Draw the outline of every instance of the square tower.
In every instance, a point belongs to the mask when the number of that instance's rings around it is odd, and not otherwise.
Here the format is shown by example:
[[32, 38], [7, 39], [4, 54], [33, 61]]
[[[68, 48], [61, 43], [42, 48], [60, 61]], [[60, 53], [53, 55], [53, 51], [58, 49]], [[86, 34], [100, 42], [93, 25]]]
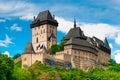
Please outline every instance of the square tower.
[[52, 16], [50, 12], [48, 11], [50, 10], [45, 10], [47, 11], [40, 12], [36, 18], [34, 16], [34, 19], [30, 25], [30, 27], [32, 30], [32, 43], [34, 50], [36, 53], [41, 51], [42, 49], [46, 49], [48, 52], [49, 50], [53, 44], [56, 44], [57, 30], [58, 23], [55, 19], [54, 17], [56, 16]]

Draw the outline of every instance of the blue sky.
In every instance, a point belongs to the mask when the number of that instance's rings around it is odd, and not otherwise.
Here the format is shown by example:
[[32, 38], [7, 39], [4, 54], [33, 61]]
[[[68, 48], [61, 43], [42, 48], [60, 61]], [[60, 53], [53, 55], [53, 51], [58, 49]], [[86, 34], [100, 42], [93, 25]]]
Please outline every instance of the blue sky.
[[74, 17], [76, 18], [77, 22], [77, 26], [78, 26], [84, 31], [85, 35], [90, 36], [90, 37], [95, 36], [101, 39], [103, 41], [106, 36], [108, 39], [109, 43], [111, 47], [112, 52], [111, 57], [117, 61], [119, 64], [120, 62], [120, 16], [120, 0], [108, 0], [110, 1], [102, 0], [56, 0], [0, 0], [0, 51], [5, 54], [10, 54], [8, 55], [13, 56], [17, 53], [23, 53], [25, 47], [27, 42], [31, 42], [31, 33], [30, 24], [33, 19], [33, 16], [37, 16], [38, 13], [45, 10], [50, 10], [50, 12], [56, 16], [56, 20], [59, 22], [58, 31], [58, 38], [57, 43], [61, 42], [60, 41], [66, 34], [69, 30], [69, 29], [73, 27], [73, 21]]

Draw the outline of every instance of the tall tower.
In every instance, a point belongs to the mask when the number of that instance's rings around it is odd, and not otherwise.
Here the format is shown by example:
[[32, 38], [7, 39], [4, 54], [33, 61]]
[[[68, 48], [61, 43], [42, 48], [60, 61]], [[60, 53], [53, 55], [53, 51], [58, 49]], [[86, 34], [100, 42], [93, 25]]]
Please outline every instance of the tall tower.
[[45, 10], [47, 11], [40, 12], [36, 18], [34, 16], [34, 19], [32, 23], [31, 22], [30, 26], [32, 30], [32, 43], [34, 50], [36, 53], [42, 51], [43, 48], [47, 50], [48, 52], [50, 48], [53, 44], [56, 44], [57, 30], [58, 23], [55, 19], [55, 16], [52, 16], [50, 12], [48, 11], [50, 10]]

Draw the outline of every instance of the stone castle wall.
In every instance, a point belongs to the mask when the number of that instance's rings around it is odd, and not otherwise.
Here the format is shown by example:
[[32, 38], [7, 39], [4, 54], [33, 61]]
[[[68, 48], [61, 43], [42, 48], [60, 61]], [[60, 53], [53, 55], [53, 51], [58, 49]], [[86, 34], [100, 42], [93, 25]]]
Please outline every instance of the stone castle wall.
[[95, 54], [87, 51], [73, 50], [71, 51], [73, 52], [71, 56], [72, 56], [72, 64], [75, 64], [73, 66], [76, 68], [81, 68], [87, 70], [85, 69], [89, 69], [95, 66], [96, 66], [97, 61], [96, 63], [97, 55]]
[[20, 61], [21, 61], [21, 56], [16, 59], [13, 61], [16, 63]]
[[[50, 55], [44, 52], [40, 52], [35, 54], [23, 54], [21, 60], [22, 58], [22, 67], [28, 67], [36, 61], [37, 60], [42, 62], [40, 63], [43, 63], [50, 66], [54, 67], [57, 66], [64, 67], [68, 67], [68, 64], [72, 64], [72, 67], [76, 68], [80, 68], [86, 70], [90, 69], [96, 66], [97, 67], [103, 68], [106, 69], [106, 67], [104, 67], [100, 64], [103, 63], [109, 63], [110, 58], [110, 54], [108, 54], [98, 49], [98, 53], [97, 55], [93, 53], [87, 51], [77, 50], [72, 49], [68, 49], [60, 52], [58, 52], [54, 55]], [[54, 61], [54, 65], [51, 65], [49, 62], [51, 61], [49, 60], [53, 60]]]
[[[30, 54], [22, 54], [21, 58], [22, 56], [21, 60], [22, 58], [22, 66], [23, 68], [28, 67], [33, 64], [36, 60], [41, 61], [41, 63], [55, 67], [58, 66], [63, 67], [64, 68], [69, 66], [67, 65], [71, 62], [70, 61], [62, 59], [63, 58], [56, 58], [56, 57], [51, 55], [44, 52], [38, 52], [40, 53]], [[53, 60], [55, 62], [54, 65], [52, 65], [50, 64], [50, 60]], [[65, 59], [66, 57], [66, 56], [64, 57]], [[68, 57], [69, 56], [67, 56], [67, 57]]]
[[43, 53], [31, 54], [33, 53], [29, 54], [22, 54], [22, 59], [21, 57], [22, 61], [22, 67], [28, 67], [32, 65], [36, 60], [41, 61], [42, 64], [43, 62]]

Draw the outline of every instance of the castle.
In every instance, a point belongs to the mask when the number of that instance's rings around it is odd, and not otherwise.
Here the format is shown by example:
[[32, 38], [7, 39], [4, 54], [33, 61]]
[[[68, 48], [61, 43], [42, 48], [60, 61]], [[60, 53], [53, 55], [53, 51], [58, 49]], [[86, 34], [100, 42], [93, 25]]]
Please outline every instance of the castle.
[[57, 31], [58, 23], [56, 19], [55, 21], [55, 17], [54, 15], [52, 16], [48, 9], [47, 11], [40, 12], [37, 17], [34, 17], [34, 19], [30, 25], [30, 27], [32, 31], [32, 42], [28, 43], [27, 44], [23, 54], [21, 56], [22, 63], [22, 67], [28, 67], [33, 64], [36, 60], [41, 61], [41, 63], [54, 67], [58, 66], [62, 68], [80, 68], [86, 70], [90, 69], [94, 67], [104, 68], [103, 63], [108, 64], [109, 64], [110, 57], [111, 53], [111, 49], [108, 43], [107, 38], [105, 38], [105, 41], [101, 41], [101, 40], [95, 37], [89, 37], [85, 36], [83, 32], [80, 28], [76, 26], [76, 21], [74, 21], [74, 25], [73, 28], [71, 28], [67, 34], [67, 35], [62, 39], [67, 41], [64, 45], [64, 50], [56, 53], [55, 55], [50, 55], [49, 53], [50, 49], [53, 44], [56, 44]]

